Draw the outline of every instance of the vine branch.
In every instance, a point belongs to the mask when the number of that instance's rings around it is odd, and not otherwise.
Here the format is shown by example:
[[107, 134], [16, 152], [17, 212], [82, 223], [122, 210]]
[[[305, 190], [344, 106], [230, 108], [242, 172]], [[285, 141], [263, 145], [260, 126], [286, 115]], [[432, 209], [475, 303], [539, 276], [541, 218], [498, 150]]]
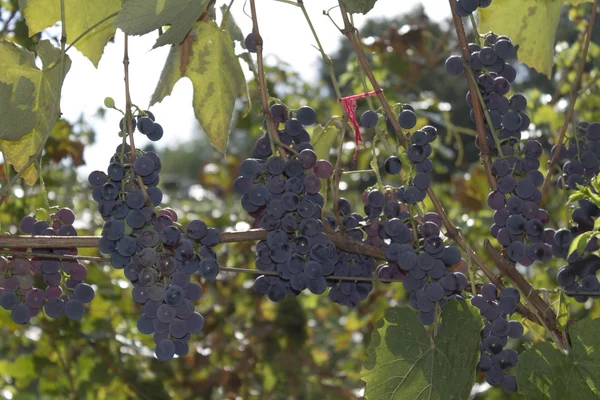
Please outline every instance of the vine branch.
[[[26, 236], [0, 235], [0, 248], [18, 249], [37, 248], [95, 248], [98, 244], [99, 236]], [[328, 238], [340, 249], [351, 253], [364, 255], [384, 260], [386, 259], [385, 251], [379, 248], [356, 240], [340, 233], [330, 232], [326, 232]], [[255, 229], [246, 231], [221, 232], [221, 243], [230, 243], [252, 241], [266, 240], [268, 232], [261, 229]]]
[[456, 0], [449, 0], [454, 24], [457, 35], [463, 61], [465, 63], [464, 70], [470, 93], [471, 101], [474, 112], [477, 135], [477, 140], [480, 151], [480, 158], [483, 164], [490, 188], [495, 191], [497, 187], [496, 179], [492, 176], [492, 166], [490, 149], [487, 142], [485, 126], [483, 116], [483, 109], [478, 97], [479, 90], [474, 82], [470, 78], [468, 71], [469, 66], [467, 64], [470, 58], [470, 52], [468, 46], [468, 42], [464, 26], [461, 18], [456, 12]]
[[[129, 141], [131, 157], [131, 164], [136, 160], [136, 151], [134, 139], [134, 132], [132, 120], [133, 117], [131, 113], [132, 104], [130, 92], [129, 67], [128, 44], [128, 35], [124, 33], [124, 56], [123, 60], [124, 70], [125, 97], [126, 101], [125, 110], [126, 110], [125, 119]], [[146, 205], [152, 205], [142, 178], [140, 175], [136, 174], [135, 173], [138, 185], [143, 194]]]
[[572, 87], [570, 95], [570, 103], [560, 133], [554, 154], [549, 162], [548, 171], [545, 177], [543, 185], [541, 189], [544, 199], [546, 196], [548, 188], [562, 149], [564, 140], [568, 127], [573, 115], [576, 102], [579, 95], [579, 91], [585, 66], [593, 28], [596, 19], [599, 0], [594, 0], [592, 11], [587, 28], [586, 35], [578, 70], [575, 81]]
[[286, 151], [281, 148], [279, 135], [271, 116], [269, 108], [269, 96], [266, 84], [266, 77], [264, 69], [263, 50], [263, 44], [262, 37], [260, 36], [256, 10], [255, 0], [250, 0], [251, 16], [253, 27], [252, 31], [257, 44], [257, 59], [258, 79], [261, 102], [261, 106], [262, 112], [267, 124], [267, 130], [272, 142], [279, 147], [279, 153], [284, 162], [288, 159]]

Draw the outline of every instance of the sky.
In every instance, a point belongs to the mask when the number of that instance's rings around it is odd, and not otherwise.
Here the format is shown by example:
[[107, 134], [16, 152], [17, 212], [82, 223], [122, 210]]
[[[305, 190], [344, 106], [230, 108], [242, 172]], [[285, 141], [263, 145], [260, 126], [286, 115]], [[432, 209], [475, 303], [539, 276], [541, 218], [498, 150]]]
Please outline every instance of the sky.
[[[108, 109], [104, 118], [97, 117], [97, 110], [102, 107], [106, 96], [112, 97], [121, 109], [124, 105], [123, 56], [123, 34], [118, 30], [114, 42], [107, 45], [97, 70], [92, 63], [75, 50], [69, 52], [73, 65], [65, 80], [61, 102], [63, 117], [74, 123], [82, 114], [86, 121], [96, 132], [96, 144], [86, 147], [84, 155], [87, 164], [78, 169], [78, 173], [85, 176], [94, 169], [106, 170], [109, 155], [120, 142], [117, 135], [120, 112]], [[264, 43], [265, 59], [269, 62], [268, 54], [274, 54], [290, 63], [307, 81], [315, 81], [321, 60], [318, 52], [312, 47], [314, 39], [300, 9], [291, 5], [271, 0], [258, 0], [257, 11], [260, 30]], [[201, 132], [193, 114], [192, 101], [193, 89], [191, 84], [185, 77], [175, 85], [172, 95], [150, 109], [164, 129], [165, 134], [161, 140], [155, 144], [159, 149], [166, 146], [173, 147], [191, 140], [193, 136]], [[162, 70], [169, 48], [165, 46], [151, 50], [157, 35], [151, 33], [141, 37], [130, 37], [129, 42], [130, 74], [130, 87], [133, 103], [143, 108], [147, 107]], [[426, 14], [434, 21], [442, 21], [450, 16], [449, 5], [446, 0], [422, 0], [416, 1], [378, 0], [374, 8], [365, 16], [359, 14], [355, 16], [355, 23], [359, 30], [367, 18], [390, 17], [408, 12], [419, 3], [424, 6]], [[344, 38], [323, 11], [335, 6], [337, 0], [305, 0], [305, 5], [326, 53], [334, 53]], [[236, 0], [232, 7], [232, 14], [245, 36], [253, 29], [251, 20], [244, 12], [244, 0]], [[337, 25], [342, 25], [339, 9], [335, 9], [330, 12]], [[136, 138], [136, 146], [143, 147], [148, 141], [139, 134]], [[216, 4], [218, 8], [227, 1], [218, 0]]]

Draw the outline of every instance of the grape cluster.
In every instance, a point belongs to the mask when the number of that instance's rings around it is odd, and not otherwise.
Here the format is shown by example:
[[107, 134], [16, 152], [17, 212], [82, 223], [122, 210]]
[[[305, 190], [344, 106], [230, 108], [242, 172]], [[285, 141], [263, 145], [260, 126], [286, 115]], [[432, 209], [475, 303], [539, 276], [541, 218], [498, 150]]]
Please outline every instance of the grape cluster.
[[433, 165], [429, 157], [432, 153], [431, 143], [437, 139], [437, 129], [432, 126], [424, 126], [424, 127], [412, 133], [410, 138], [411, 144], [407, 151], [407, 156], [413, 168], [416, 172], [412, 178], [411, 183], [400, 188], [397, 193], [398, 200], [408, 204], [415, 204], [425, 199], [427, 192], [431, 184], [431, 173], [433, 169]]
[[[485, 42], [483, 47], [473, 43], [469, 44], [471, 54], [468, 64], [475, 76], [479, 92], [484, 102], [490, 121], [485, 118], [487, 144], [492, 154], [497, 155], [509, 156], [514, 153], [510, 150], [521, 138], [521, 132], [527, 130], [530, 124], [530, 117], [524, 112], [527, 106], [527, 99], [521, 94], [514, 94], [509, 99], [505, 96], [510, 92], [511, 84], [516, 79], [516, 70], [507, 60], [514, 56], [514, 47], [510, 38], [490, 33], [485, 37]], [[452, 75], [457, 75], [463, 72], [463, 62], [461, 56], [450, 56], [446, 62], [446, 70]], [[471, 93], [467, 92], [466, 101], [471, 109], [470, 114], [471, 120], [475, 123], [475, 112], [472, 106]]]
[[[141, 133], [146, 136], [149, 140], [154, 141], [160, 140], [163, 136], [164, 132], [162, 127], [159, 123], [153, 122], [155, 121], [155, 117], [152, 112], [146, 110], [144, 113], [146, 115], [141, 115], [136, 118], [131, 120], [133, 130], [137, 129]], [[125, 123], [125, 117], [120, 122], [120, 127], [121, 131], [126, 132], [129, 130]]]
[[157, 187], [161, 165], [160, 160], [155, 153], [138, 151], [134, 160], [128, 145], [120, 145], [112, 158], [107, 173], [95, 171], [90, 174], [89, 181], [94, 187], [95, 198], [98, 202], [99, 210], [105, 221], [98, 247], [101, 253], [109, 255], [114, 269], [124, 269], [125, 277], [133, 284], [132, 295], [134, 301], [142, 305], [142, 314], [138, 320], [138, 330], [145, 334], [154, 334], [157, 359], [169, 361], [175, 354], [182, 356], [189, 352], [188, 342], [190, 335], [198, 333], [203, 329], [204, 321], [202, 316], [194, 310], [194, 301], [200, 298], [202, 291], [198, 284], [189, 282], [192, 274], [198, 271], [205, 280], [215, 279], [219, 272], [216, 254], [212, 248], [220, 242], [220, 233], [199, 220], [193, 220], [187, 224], [185, 231], [181, 230], [176, 212], [169, 208], [156, 211], [162, 200], [162, 192]]
[[[280, 142], [285, 145], [290, 146], [298, 153], [306, 149], [314, 150], [310, 142], [310, 136], [308, 132], [304, 127], [315, 124], [317, 119], [316, 113], [314, 109], [308, 106], [300, 107], [296, 112], [295, 116], [291, 113], [281, 104], [275, 104], [270, 107], [271, 118], [277, 128]], [[251, 155], [253, 158], [265, 160], [272, 155], [271, 141], [269, 136], [266, 131], [256, 142]], [[293, 152], [285, 151], [288, 156], [292, 156]], [[284, 129], [278, 129], [283, 125]], [[266, 130], [266, 120], [264, 126]]]
[[[542, 144], [535, 140], [528, 140], [521, 146], [521, 132], [529, 128], [530, 120], [526, 113], [527, 99], [521, 94], [514, 94], [509, 98], [505, 97], [517, 75], [514, 69], [506, 60], [514, 56], [514, 46], [508, 37], [490, 33], [485, 36], [485, 46], [481, 47], [475, 44], [469, 44], [471, 55], [468, 66], [476, 73], [477, 85], [490, 119], [485, 118], [487, 143], [494, 156], [502, 156], [492, 162], [492, 172], [497, 180], [497, 189], [489, 193], [487, 201], [489, 206], [494, 210], [494, 223], [489, 231], [505, 249], [507, 257], [512, 261], [528, 266], [537, 261], [546, 262], [552, 258], [553, 231], [545, 228], [550, 218], [546, 210], [539, 208], [542, 196], [540, 188], [545, 178], [539, 170], [541, 156], [543, 152]], [[446, 68], [449, 73], [455, 75], [462, 72], [462, 59], [457, 56], [451, 56], [446, 62]], [[469, 92], [465, 98], [471, 109], [471, 120], [476, 121]]]
[[[585, 255], [576, 250], [568, 257], [568, 251], [573, 240], [578, 236], [582, 234], [593, 230], [596, 218], [600, 217], [600, 209], [596, 205], [585, 199], [577, 200], [577, 207], [574, 208], [571, 214], [572, 224], [571, 228], [563, 228], [556, 231], [554, 235], [552, 246], [552, 250], [555, 257], [564, 259], [569, 262], [573, 262], [578, 260]], [[599, 250], [598, 238], [591, 237], [584, 251], [589, 252]]]
[[540, 143], [534, 140], [528, 140], [523, 147], [524, 158], [510, 157], [495, 160], [492, 165], [492, 171], [497, 180], [497, 190], [491, 191], [488, 196], [488, 204], [494, 211], [494, 223], [491, 227], [490, 232], [506, 250], [507, 257], [512, 261], [527, 266], [531, 265], [534, 261], [547, 262], [552, 258], [552, 247], [554, 230], [544, 228], [550, 219], [549, 212], [539, 207], [542, 195], [538, 188], [543, 184], [543, 175], [538, 169], [542, 148]]
[[[385, 250], [388, 263], [379, 265], [376, 270], [379, 279], [402, 279], [405, 290], [410, 293], [410, 304], [419, 311], [419, 317], [424, 325], [432, 324], [435, 318], [435, 307], [437, 303], [443, 308], [449, 298], [463, 299], [460, 294], [467, 284], [466, 275], [453, 269], [462, 264], [461, 252], [455, 246], [445, 246], [441, 235], [442, 219], [435, 213], [428, 213], [421, 217], [412, 217], [408, 210], [408, 204], [399, 200], [402, 193], [402, 189], [396, 191], [387, 189], [385, 194], [379, 190], [372, 190], [366, 195], [365, 209], [369, 211], [365, 227], [368, 242]], [[383, 210], [383, 216], [379, 215]]]
[[[356, 307], [362, 300], [366, 299], [373, 288], [372, 282], [366, 281], [347, 279], [338, 281], [332, 280], [327, 281], [330, 288], [328, 296], [333, 302], [350, 307]], [[377, 264], [374, 258], [363, 255], [351, 253], [338, 249], [337, 251], [338, 261], [335, 266], [333, 275], [343, 277], [372, 278], [374, 270]], [[340, 198], [338, 202], [338, 207], [342, 221], [342, 225], [344, 234], [360, 242], [367, 243], [367, 236], [362, 228], [361, 223], [365, 220], [360, 214], [352, 213], [352, 208], [350, 202], [344, 198]], [[337, 219], [328, 216], [327, 220], [333, 230], [337, 228]]]
[[[64, 313], [70, 320], [80, 320], [85, 312], [84, 304], [91, 302], [94, 297], [94, 289], [89, 285], [83, 282], [88, 274], [85, 266], [72, 259], [47, 258], [42, 255], [29, 258], [22, 256], [16, 255], [8, 258], [0, 257], [0, 305], [7, 310], [10, 310], [13, 321], [18, 324], [25, 324], [43, 308], [46, 314], [51, 318], [57, 318]], [[25, 216], [20, 223], [20, 230], [24, 233], [40, 236], [76, 236], [78, 231], [72, 226], [76, 216], [69, 208], [62, 208], [50, 216], [50, 223], [44, 220], [38, 220], [32, 216]], [[77, 249], [32, 249], [33, 252], [57, 256], [70, 256], [77, 255]], [[46, 288], [42, 289], [34, 287], [34, 279], [36, 275], [41, 275]]]
[[234, 182], [234, 191], [240, 195], [243, 208], [255, 219], [254, 226], [260, 227], [269, 232], [266, 240], [258, 242], [256, 248], [256, 266], [258, 270], [279, 274], [260, 275], [255, 281], [254, 288], [257, 293], [266, 295], [273, 301], [281, 301], [287, 296], [296, 296], [306, 288], [316, 294], [324, 293], [327, 287], [325, 277], [333, 273], [338, 257], [335, 245], [328, 239], [321, 221], [321, 208], [324, 204], [324, 198], [320, 195], [321, 179], [328, 179], [333, 173], [333, 166], [327, 160], [318, 160], [304, 126], [315, 124], [317, 115], [311, 107], [301, 107], [294, 118], [288, 116], [287, 109], [277, 104], [270, 107], [271, 117], [278, 127], [285, 123], [285, 128], [279, 131], [280, 140], [298, 151], [297, 155], [286, 150], [288, 161], [279, 156], [272, 155], [269, 136], [263, 136], [258, 139], [252, 154], [254, 158], [244, 160], [240, 165], [240, 175]]
[[[573, 261], [559, 269], [557, 276], [558, 283], [560, 284], [570, 297], [574, 297], [575, 300], [581, 303], [586, 302], [590, 297], [594, 299], [600, 298], [600, 284], [598, 279], [596, 273], [600, 268], [600, 257], [591, 253], [584, 258]], [[590, 293], [591, 292], [598, 292], [598, 295], [582, 294], [576, 292]]]
[[[92, 171], [88, 177], [88, 181], [93, 187], [92, 194], [93, 198], [98, 204], [98, 211], [105, 221], [112, 219], [125, 220], [131, 229], [138, 230], [155, 217], [154, 207], [161, 203], [163, 196], [162, 192], [157, 186], [160, 180], [159, 173], [161, 169], [161, 163], [157, 154], [153, 152], [144, 152], [136, 149], [136, 158], [132, 161], [130, 145], [119, 145], [111, 159], [106, 173], [102, 171]], [[146, 205], [146, 199], [138, 180], [142, 181], [149, 201]], [[112, 222], [107, 229], [111, 229]]]
[[457, 0], [456, 5], [456, 12], [459, 16], [464, 17], [468, 17], [479, 8], [486, 8], [491, 4], [492, 0]]
[[[578, 123], [575, 129], [575, 134], [571, 136], [561, 149], [558, 159], [562, 164], [562, 174], [558, 179], [557, 183], [559, 188], [564, 188], [572, 190], [578, 190], [577, 185], [589, 186], [591, 178], [595, 177], [600, 171], [600, 123], [596, 122], [590, 123], [583, 121]], [[552, 156], [556, 151], [556, 145], [552, 149]]]
[[495, 285], [488, 283], [481, 287], [481, 293], [471, 298], [471, 304], [479, 309], [481, 314], [484, 318], [485, 325], [481, 333], [482, 340], [481, 345], [481, 355], [477, 370], [486, 373], [486, 381], [493, 386], [501, 386], [505, 392], [510, 393], [517, 392], [515, 375], [506, 374], [507, 370], [516, 366], [518, 359], [518, 353], [512, 349], [505, 349], [508, 338], [518, 339], [523, 335], [524, 331], [522, 324], [514, 320], [509, 320], [508, 316], [515, 312], [520, 300], [519, 292], [515, 289], [508, 287], [503, 289], [498, 296], [498, 291]]

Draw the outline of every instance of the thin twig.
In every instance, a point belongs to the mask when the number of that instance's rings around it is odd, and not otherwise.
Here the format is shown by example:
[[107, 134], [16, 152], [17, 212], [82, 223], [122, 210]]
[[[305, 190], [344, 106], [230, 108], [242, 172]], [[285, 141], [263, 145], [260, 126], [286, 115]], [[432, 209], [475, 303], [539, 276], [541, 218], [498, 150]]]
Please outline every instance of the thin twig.
[[[471, 101], [474, 112], [478, 143], [480, 151], [480, 157], [483, 164], [490, 188], [495, 191], [497, 187], [497, 181], [492, 174], [492, 170], [491, 153], [487, 141], [484, 121], [483, 116], [483, 109], [477, 96], [479, 90], [470, 78], [468, 74], [468, 62], [470, 58], [470, 52], [468, 46], [468, 41], [461, 17], [456, 12], [456, 0], [449, 0], [454, 23], [463, 60], [465, 64], [464, 70], [470, 93]], [[489, 129], [494, 129], [491, 125]]]
[[583, 94], [595, 84], [600, 80], [600, 74], [595, 77], [589, 82], [578, 92], [578, 96], [582, 95]]
[[562, 149], [564, 140], [568, 127], [573, 115], [576, 102], [579, 95], [580, 86], [586, 63], [587, 55], [594, 25], [596, 19], [599, 0], [594, 0], [592, 11], [587, 28], [586, 35], [576, 78], [573, 84], [570, 96], [570, 102], [563, 125], [561, 129], [558, 141], [556, 145], [555, 151], [550, 161], [543, 185], [541, 191], [545, 200], [548, 188]]
[[339, 208], [338, 204], [339, 198], [339, 185], [341, 177], [342, 167], [342, 153], [348, 119], [348, 115], [340, 100], [342, 96], [338, 81], [336, 77], [331, 58], [326, 54], [305, 6], [303, 0], [297, 0], [297, 4], [301, 9], [315, 40], [323, 61], [328, 71], [341, 112], [343, 116], [342, 125], [339, 130], [339, 142], [337, 152], [337, 156], [333, 178], [334, 182], [333, 193], [333, 211], [339, 225], [341, 225], [341, 217], [339, 213]]
[[[126, 110], [125, 119], [129, 141], [131, 157], [130, 163], [133, 163], [136, 159], [136, 152], [134, 138], [134, 130], [132, 120], [132, 115], [131, 111], [132, 105], [130, 92], [129, 69], [128, 42], [128, 35], [124, 33], [124, 56], [123, 60], [124, 70], [125, 97], [126, 101], [125, 110]], [[143, 194], [146, 205], [153, 206], [146, 189], [145, 185], [141, 176], [135, 173], [138, 185]]]
[[2, 30], [0, 30], [0, 36], [2, 36], [8, 31], [8, 27], [13, 18], [16, 16], [19, 9], [18, 7], [14, 7], [11, 13], [7, 19], [2, 23], [4, 24]]
[[[264, 68], [263, 51], [263, 42], [261, 37], [259, 31], [255, 2], [255, 0], [250, 0], [251, 16], [253, 24], [253, 34], [257, 44], [257, 57], [258, 79], [261, 102], [261, 106], [262, 112], [267, 124], [267, 130], [272, 142], [276, 145], [281, 142], [279, 135], [270, 113], [269, 106], [269, 100], [268, 89], [266, 83], [266, 77]], [[284, 161], [287, 161], [288, 157], [286, 151], [279, 146], [279, 154]]]

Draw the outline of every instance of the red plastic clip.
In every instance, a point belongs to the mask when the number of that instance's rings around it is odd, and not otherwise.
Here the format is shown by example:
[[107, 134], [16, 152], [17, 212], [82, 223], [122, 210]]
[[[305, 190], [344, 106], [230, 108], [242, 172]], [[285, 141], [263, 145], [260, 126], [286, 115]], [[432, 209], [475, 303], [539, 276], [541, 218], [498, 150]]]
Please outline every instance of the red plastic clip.
[[384, 91], [380, 88], [379, 90], [367, 92], [359, 94], [348, 96], [337, 100], [343, 103], [343, 106], [348, 116], [349, 120], [353, 127], [355, 132], [355, 136], [356, 148], [358, 148], [358, 143], [364, 141], [360, 133], [360, 129], [356, 118], [357, 100], [368, 97]]

